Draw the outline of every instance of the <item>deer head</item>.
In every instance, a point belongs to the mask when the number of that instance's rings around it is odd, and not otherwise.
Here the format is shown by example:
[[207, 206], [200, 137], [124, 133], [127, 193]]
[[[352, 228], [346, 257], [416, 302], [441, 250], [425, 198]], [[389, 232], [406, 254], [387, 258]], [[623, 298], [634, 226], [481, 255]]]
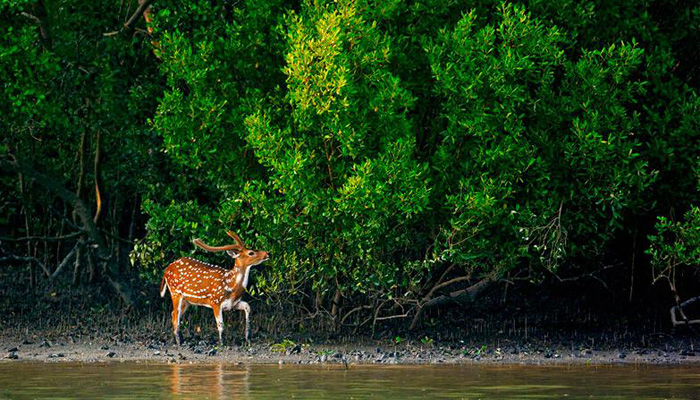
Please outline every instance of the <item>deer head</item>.
[[193, 243], [199, 247], [210, 252], [217, 252], [226, 251], [228, 255], [235, 259], [236, 266], [241, 268], [245, 267], [258, 265], [269, 259], [269, 253], [265, 251], [258, 251], [247, 248], [237, 234], [231, 231], [227, 231], [227, 233], [236, 243], [222, 246], [210, 246], [204, 243], [199, 239], [194, 239]]

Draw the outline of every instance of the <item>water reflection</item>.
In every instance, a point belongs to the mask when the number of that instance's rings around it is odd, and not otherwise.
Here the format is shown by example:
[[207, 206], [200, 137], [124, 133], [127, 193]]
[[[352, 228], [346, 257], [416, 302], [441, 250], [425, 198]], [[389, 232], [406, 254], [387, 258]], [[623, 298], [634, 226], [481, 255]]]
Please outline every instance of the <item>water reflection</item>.
[[517, 398], [585, 399], [594, 398], [655, 399], [698, 399], [700, 391], [700, 365], [670, 366], [532, 366], [361, 366], [353, 365], [348, 370], [338, 365], [307, 366], [289, 365], [263, 365], [243, 366], [224, 363], [196, 364], [111, 363], [101, 364], [68, 363], [52, 364], [23, 362], [0, 362], [0, 398], [107, 398], [116, 399], [149, 398], [244, 399], [294, 397], [309, 399], [344, 398], [418, 399], [423, 398]]
[[250, 366], [239, 367], [220, 363], [214, 364], [170, 364], [170, 393], [175, 396], [204, 396], [217, 399], [240, 399], [249, 398], [250, 390]]

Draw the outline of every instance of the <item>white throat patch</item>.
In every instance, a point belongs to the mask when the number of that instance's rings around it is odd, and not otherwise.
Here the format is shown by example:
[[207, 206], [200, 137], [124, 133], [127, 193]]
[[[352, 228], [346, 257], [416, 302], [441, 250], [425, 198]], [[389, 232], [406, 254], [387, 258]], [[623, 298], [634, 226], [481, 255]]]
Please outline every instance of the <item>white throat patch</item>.
[[249, 274], [251, 270], [251, 266], [250, 266], [246, 269], [242, 284], [244, 289], [248, 288], [247, 287], [248, 282], [249, 278]]

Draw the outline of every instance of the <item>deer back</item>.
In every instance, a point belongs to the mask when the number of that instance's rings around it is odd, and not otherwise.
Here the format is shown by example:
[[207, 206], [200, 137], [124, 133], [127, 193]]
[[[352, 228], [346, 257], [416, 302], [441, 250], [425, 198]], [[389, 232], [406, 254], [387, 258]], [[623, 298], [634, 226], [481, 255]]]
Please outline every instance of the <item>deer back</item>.
[[235, 272], [211, 264], [202, 262], [188, 257], [184, 257], [177, 260], [168, 266], [165, 272], [165, 278], [169, 287], [171, 292], [185, 297], [190, 302], [196, 304], [221, 304], [236, 288]]

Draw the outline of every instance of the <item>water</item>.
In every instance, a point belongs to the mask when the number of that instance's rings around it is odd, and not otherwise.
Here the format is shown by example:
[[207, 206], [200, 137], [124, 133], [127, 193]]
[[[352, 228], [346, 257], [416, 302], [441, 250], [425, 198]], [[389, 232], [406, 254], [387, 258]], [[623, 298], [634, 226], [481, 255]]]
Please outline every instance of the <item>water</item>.
[[465, 399], [493, 398], [544, 399], [550, 398], [669, 399], [700, 399], [700, 366], [351, 366], [349, 370], [336, 366], [239, 366], [228, 364], [165, 364], [119, 363], [96, 364], [62, 363], [55, 364], [10, 362], [0, 364], [0, 398], [22, 399], [27, 398], [216, 398], [237, 399], [260, 398], [357, 398], [400, 399], [425, 398]]

